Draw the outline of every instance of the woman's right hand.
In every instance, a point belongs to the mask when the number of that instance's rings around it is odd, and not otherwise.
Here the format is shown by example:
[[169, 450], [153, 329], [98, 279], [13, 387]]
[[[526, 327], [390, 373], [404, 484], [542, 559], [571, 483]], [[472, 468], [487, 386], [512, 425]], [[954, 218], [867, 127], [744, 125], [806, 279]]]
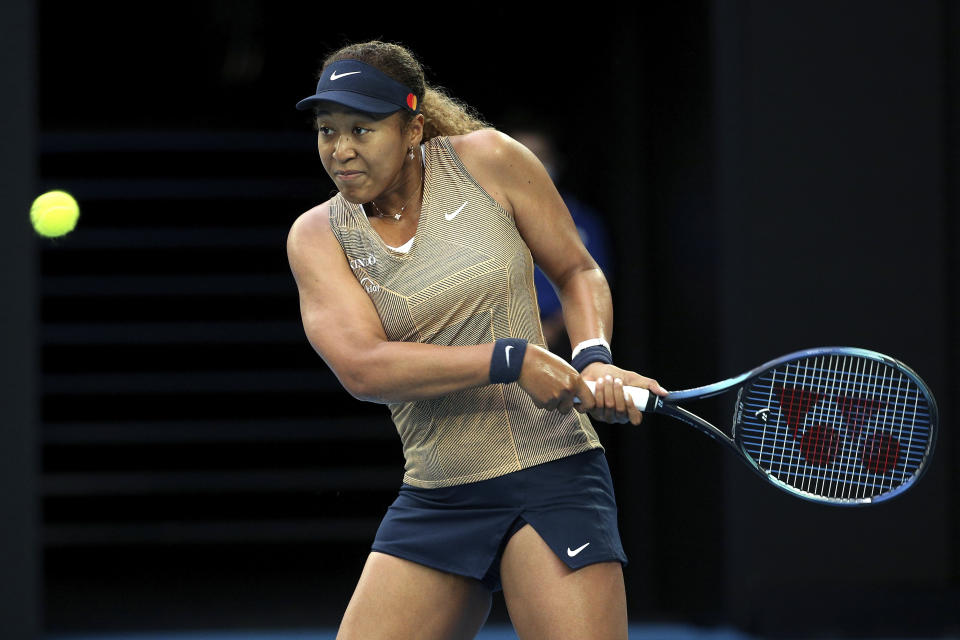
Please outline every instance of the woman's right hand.
[[[517, 382], [530, 396], [537, 407], [567, 413], [573, 408], [582, 413], [588, 412], [594, 408], [595, 402], [593, 394], [580, 375], [570, 364], [547, 350], [528, 342], [519, 378]], [[578, 398], [580, 402], [574, 404], [574, 398]]]

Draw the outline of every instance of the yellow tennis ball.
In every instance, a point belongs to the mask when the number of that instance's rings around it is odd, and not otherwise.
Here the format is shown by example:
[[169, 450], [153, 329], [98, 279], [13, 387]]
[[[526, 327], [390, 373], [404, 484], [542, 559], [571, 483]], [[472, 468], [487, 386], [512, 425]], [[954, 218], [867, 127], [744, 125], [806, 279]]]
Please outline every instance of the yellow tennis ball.
[[79, 215], [79, 205], [69, 193], [57, 190], [44, 193], [35, 199], [30, 210], [30, 216], [32, 224], [37, 233], [45, 237], [58, 237], [66, 234], [75, 228]]

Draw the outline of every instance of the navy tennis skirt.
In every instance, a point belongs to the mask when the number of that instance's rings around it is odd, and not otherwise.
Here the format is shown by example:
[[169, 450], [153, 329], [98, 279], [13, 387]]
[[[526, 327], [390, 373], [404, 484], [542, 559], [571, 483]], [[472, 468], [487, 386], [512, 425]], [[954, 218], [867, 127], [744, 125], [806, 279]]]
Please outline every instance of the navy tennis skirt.
[[500, 590], [500, 561], [508, 539], [526, 524], [530, 524], [560, 559], [572, 569], [607, 561], [627, 562], [618, 531], [616, 502], [609, 470], [602, 448], [588, 451], [484, 481], [436, 489], [423, 489], [403, 484], [398, 497], [389, 508], [377, 532], [372, 550], [402, 558], [443, 571], [478, 579], [492, 591]]

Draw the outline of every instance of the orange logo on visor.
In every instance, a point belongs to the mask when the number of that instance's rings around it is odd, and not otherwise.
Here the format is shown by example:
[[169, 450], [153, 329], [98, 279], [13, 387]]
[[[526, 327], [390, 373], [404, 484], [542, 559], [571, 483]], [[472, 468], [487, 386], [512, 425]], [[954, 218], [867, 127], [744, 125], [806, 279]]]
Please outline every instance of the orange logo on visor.
[[416, 111], [417, 105], [417, 98], [413, 93], [409, 93], [406, 99], [406, 103], [411, 110]]

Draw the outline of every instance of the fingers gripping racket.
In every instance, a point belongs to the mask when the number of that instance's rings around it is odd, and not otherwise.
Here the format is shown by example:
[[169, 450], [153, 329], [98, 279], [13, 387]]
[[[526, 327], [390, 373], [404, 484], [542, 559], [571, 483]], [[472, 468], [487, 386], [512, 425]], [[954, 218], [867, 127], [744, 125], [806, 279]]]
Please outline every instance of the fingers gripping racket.
[[[833, 347], [794, 352], [728, 380], [659, 397], [640, 387], [623, 388], [640, 411], [666, 414], [690, 424], [730, 448], [765, 479], [789, 493], [808, 500], [847, 506], [873, 504], [893, 497], [908, 489], [922, 474], [934, 448], [938, 416], [935, 400], [926, 384], [906, 364], [869, 350]], [[677, 404], [710, 397], [737, 390], [730, 435]]]

